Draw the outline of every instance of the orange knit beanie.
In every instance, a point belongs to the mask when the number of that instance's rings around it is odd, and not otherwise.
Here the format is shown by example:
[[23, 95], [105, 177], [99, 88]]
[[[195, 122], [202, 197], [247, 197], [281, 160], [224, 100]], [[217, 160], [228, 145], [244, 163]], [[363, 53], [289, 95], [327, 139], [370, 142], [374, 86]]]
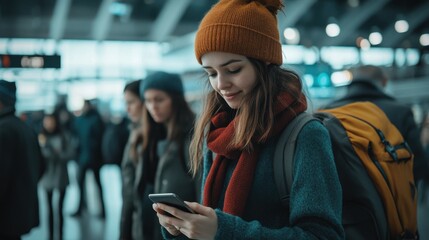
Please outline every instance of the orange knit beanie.
[[205, 53], [215, 51], [225, 52], [237, 54], [275, 64], [282, 65], [282, 54], [276, 17], [277, 11], [282, 8], [281, 0], [219, 0], [205, 16], [201, 22], [195, 38], [195, 54], [198, 61], [201, 65], [201, 58]]

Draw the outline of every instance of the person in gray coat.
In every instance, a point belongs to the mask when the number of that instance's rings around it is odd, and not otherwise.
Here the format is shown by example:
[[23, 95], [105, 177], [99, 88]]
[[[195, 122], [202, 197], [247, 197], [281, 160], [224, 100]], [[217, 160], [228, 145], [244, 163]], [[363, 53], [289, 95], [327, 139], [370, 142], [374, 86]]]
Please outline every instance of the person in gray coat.
[[152, 203], [147, 196], [151, 193], [163, 193], [172, 192], [177, 194], [183, 199], [189, 201], [198, 201], [200, 189], [200, 177], [193, 178], [189, 170], [190, 163], [188, 152], [191, 134], [195, 116], [185, 99], [182, 81], [179, 75], [162, 72], [155, 72], [144, 79], [140, 86], [140, 96], [144, 102], [142, 114], [140, 131], [130, 136], [136, 140], [129, 145], [129, 164], [133, 163], [135, 167], [134, 186], [135, 196], [134, 200], [136, 221], [134, 223], [135, 229], [140, 230], [133, 239], [161, 239], [161, 228], [152, 207]]
[[39, 225], [39, 205], [37, 189], [38, 182], [44, 170], [44, 166], [41, 153], [36, 134], [30, 127], [15, 116], [16, 88], [15, 82], [9, 82], [4, 80], [0, 80], [0, 239], [4, 240], [19, 239], [33, 228]]
[[[40, 182], [41, 186], [45, 189], [47, 194], [49, 223], [49, 239], [54, 239], [55, 225], [54, 216], [58, 216], [58, 239], [62, 239], [63, 235], [63, 205], [66, 189], [69, 183], [69, 178], [67, 168], [68, 160], [72, 158], [74, 152], [77, 146], [77, 142], [73, 140], [73, 139], [68, 131], [63, 131], [60, 126], [60, 122], [56, 114], [45, 114], [42, 124], [42, 130], [39, 136], [39, 143], [41, 147], [46, 166], [46, 170]], [[58, 191], [59, 195], [57, 207], [54, 206], [53, 197], [53, 192]], [[53, 213], [55, 208], [57, 210], [58, 214]]]

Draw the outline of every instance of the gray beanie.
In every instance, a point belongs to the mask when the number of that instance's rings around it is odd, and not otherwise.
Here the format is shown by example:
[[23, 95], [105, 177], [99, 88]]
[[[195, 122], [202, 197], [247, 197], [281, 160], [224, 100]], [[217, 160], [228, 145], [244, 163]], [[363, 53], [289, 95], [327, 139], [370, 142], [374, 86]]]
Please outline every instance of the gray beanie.
[[182, 94], [182, 96], [184, 92], [183, 88], [182, 81], [179, 75], [177, 74], [168, 73], [159, 71], [152, 74], [151, 74], [144, 79], [140, 85], [140, 96], [143, 100], [144, 96], [144, 92], [149, 89], [155, 89], [164, 91], [170, 93], [175, 93]]
[[11, 82], [3, 80], [0, 80], [0, 101], [5, 105], [15, 105], [16, 99], [16, 86], [15, 82]]

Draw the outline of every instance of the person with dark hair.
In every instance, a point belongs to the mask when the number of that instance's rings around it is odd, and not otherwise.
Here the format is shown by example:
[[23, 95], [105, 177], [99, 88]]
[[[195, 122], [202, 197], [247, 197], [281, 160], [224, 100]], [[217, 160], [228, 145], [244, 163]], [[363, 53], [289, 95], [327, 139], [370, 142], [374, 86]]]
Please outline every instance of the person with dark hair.
[[323, 108], [332, 108], [342, 106], [352, 102], [365, 101], [369, 101], [377, 105], [387, 116], [400, 132], [405, 140], [409, 145], [414, 155], [414, 179], [417, 184], [420, 180], [429, 179], [429, 160], [427, 155], [426, 155], [420, 140], [420, 130], [415, 121], [411, 107], [408, 106], [399, 102], [393, 97], [385, 93], [384, 89], [387, 85], [389, 78], [382, 68], [371, 65], [364, 65], [349, 69], [352, 76], [352, 81], [347, 87], [347, 92], [345, 96], [328, 104]]
[[143, 108], [143, 102], [140, 98], [140, 88], [141, 80], [136, 80], [126, 84], [123, 91], [128, 117], [131, 121], [130, 128], [130, 136], [128, 139], [123, 155], [121, 167], [122, 183], [122, 203], [120, 227], [120, 239], [123, 240], [132, 240], [130, 239], [138, 240], [143, 238], [141, 232], [142, 223], [141, 218], [137, 214], [135, 205], [140, 205], [141, 201], [135, 201], [137, 197], [135, 189], [135, 178], [136, 168], [135, 163], [130, 158], [130, 146], [136, 144], [137, 138], [140, 132], [140, 124]]
[[[63, 225], [64, 221], [63, 212], [63, 206], [66, 189], [69, 183], [69, 179], [67, 167], [68, 161], [74, 153], [74, 148], [70, 147], [76, 144], [68, 132], [62, 130], [58, 117], [54, 114], [45, 114], [42, 125], [42, 130], [39, 136], [39, 141], [46, 164], [46, 170], [40, 182], [41, 186], [46, 190], [48, 203], [49, 229], [49, 239], [53, 239], [56, 231], [58, 235], [58, 239], [62, 239], [63, 235]], [[59, 192], [58, 204], [54, 204], [53, 195], [55, 189]], [[55, 227], [55, 218], [58, 217], [58, 228]], [[55, 209], [58, 214], [55, 214], [54, 209]]]
[[80, 198], [78, 207], [75, 213], [71, 214], [74, 216], [81, 216], [83, 210], [87, 205], [85, 186], [86, 174], [88, 170], [93, 171], [95, 179], [96, 185], [99, 191], [99, 197], [101, 208], [101, 212], [100, 214], [101, 218], [105, 218], [105, 207], [101, 182], [100, 171], [103, 163], [102, 154], [102, 139], [105, 127], [104, 122], [99, 112], [90, 100], [85, 100], [82, 110], [81, 116], [77, 117], [74, 122], [78, 141], [77, 163], [79, 168], [77, 175], [80, 194]]
[[197, 60], [206, 72], [211, 87], [206, 97], [204, 107], [196, 126], [190, 149], [192, 168], [194, 175], [202, 169], [204, 187], [202, 204], [195, 202], [187, 202], [188, 206], [197, 214], [188, 213], [169, 205], [158, 203], [152, 205], [163, 228], [164, 238], [222, 239], [344, 239], [344, 230], [341, 222], [342, 200], [342, 191], [335, 165], [331, 143], [328, 131], [319, 121], [311, 121], [304, 125], [297, 138], [289, 203], [289, 208], [283, 207], [281, 198], [275, 183], [273, 161], [275, 148], [279, 135], [296, 116], [307, 109], [307, 101], [302, 89], [302, 82], [297, 74], [282, 68], [282, 51], [279, 36], [276, 14], [282, 7], [282, 1], [278, 0], [262, 1], [220, 0], [205, 16], [201, 22], [195, 38], [195, 52]]
[[[56, 103], [54, 109], [53, 114], [58, 120], [59, 127], [60, 127], [62, 132], [64, 132], [71, 137], [72, 142], [77, 143], [77, 139], [75, 127], [74, 122], [76, 117], [75, 116], [68, 108], [67, 103], [67, 95], [59, 95]], [[69, 155], [70, 159], [68, 160], [76, 160], [77, 149], [76, 147], [78, 146], [69, 146], [74, 149], [70, 149], [70, 150], [72, 154]]]
[[42, 175], [44, 168], [41, 151], [38, 142], [37, 135], [30, 127], [15, 116], [16, 90], [15, 82], [9, 82], [4, 80], [0, 80], [0, 174], [0, 239], [9, 240], [21, 239], [21, 236], [27, 233], [33, 228], [39, 225], [39, 203], [37, 191], [37, 185], [39, 180]]
[[174, 192], [186, 200], [194, 201], [198, 200], [200, 185], [199, 178], [193, 178], [189, 171], [190, 162], [188, 152], [193, 123], [195, 116], [185, 99], [182, 81], [179, 75], [163, 72], [156, 72], [146, 77], [140, 85], [140, 96], [143, 101], [143, 106], [141, 120], [141, 125], [137, 133], [130, 142], [130, 147], [127, 160], [136, 167], [135, 180], [137, 193], [134, 201], [136, 209], [137, 218], [141, 218], [141, 225], [136, 227], [141, 229], [142, 239], [161, 239], [161, 228], [157, 222], [155, 214], [151, 208], [151, 203], [147, 194]]

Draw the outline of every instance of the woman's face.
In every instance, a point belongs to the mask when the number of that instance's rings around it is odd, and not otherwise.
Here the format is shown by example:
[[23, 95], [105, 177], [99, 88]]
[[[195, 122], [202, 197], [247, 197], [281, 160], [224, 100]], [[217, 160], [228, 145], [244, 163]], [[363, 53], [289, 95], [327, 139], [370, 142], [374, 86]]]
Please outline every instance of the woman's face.
[[124, 96], [125, 102], [127, 107], [127, 111], [129, 119], [133, 122], [136, 123], [140, 120], [142, 114], [142, 110], [143, 104], [139, 97], [133, 93], [129, 91], [125, 91]]
[[149, 89], [145, 91], [144, 96], [144, 103], [147, 109], [154, 120], [155, 122], [160, 123], [167, 123], [170, 119], [172, 116], [172, 100], [170, 96], [165, 92], [161, 90], [151, 89]]
[[46, 131], [51, 133], [55, 131], [56, 125], [55, 118], [51, 116], [45, 116], [43, 119], [43, 126], [46, 130]]
[[209, 77], [210, 83], [214, 90], [221, 95], [229, 106], [233, 109], [239, 108], [243, 98], [246, 94], [250, 93], [255, 86], [257, 82], [255, 69], [247, 57], [240, 55], [222, 52], [210, 52], [202, 55], [202, 65]]

